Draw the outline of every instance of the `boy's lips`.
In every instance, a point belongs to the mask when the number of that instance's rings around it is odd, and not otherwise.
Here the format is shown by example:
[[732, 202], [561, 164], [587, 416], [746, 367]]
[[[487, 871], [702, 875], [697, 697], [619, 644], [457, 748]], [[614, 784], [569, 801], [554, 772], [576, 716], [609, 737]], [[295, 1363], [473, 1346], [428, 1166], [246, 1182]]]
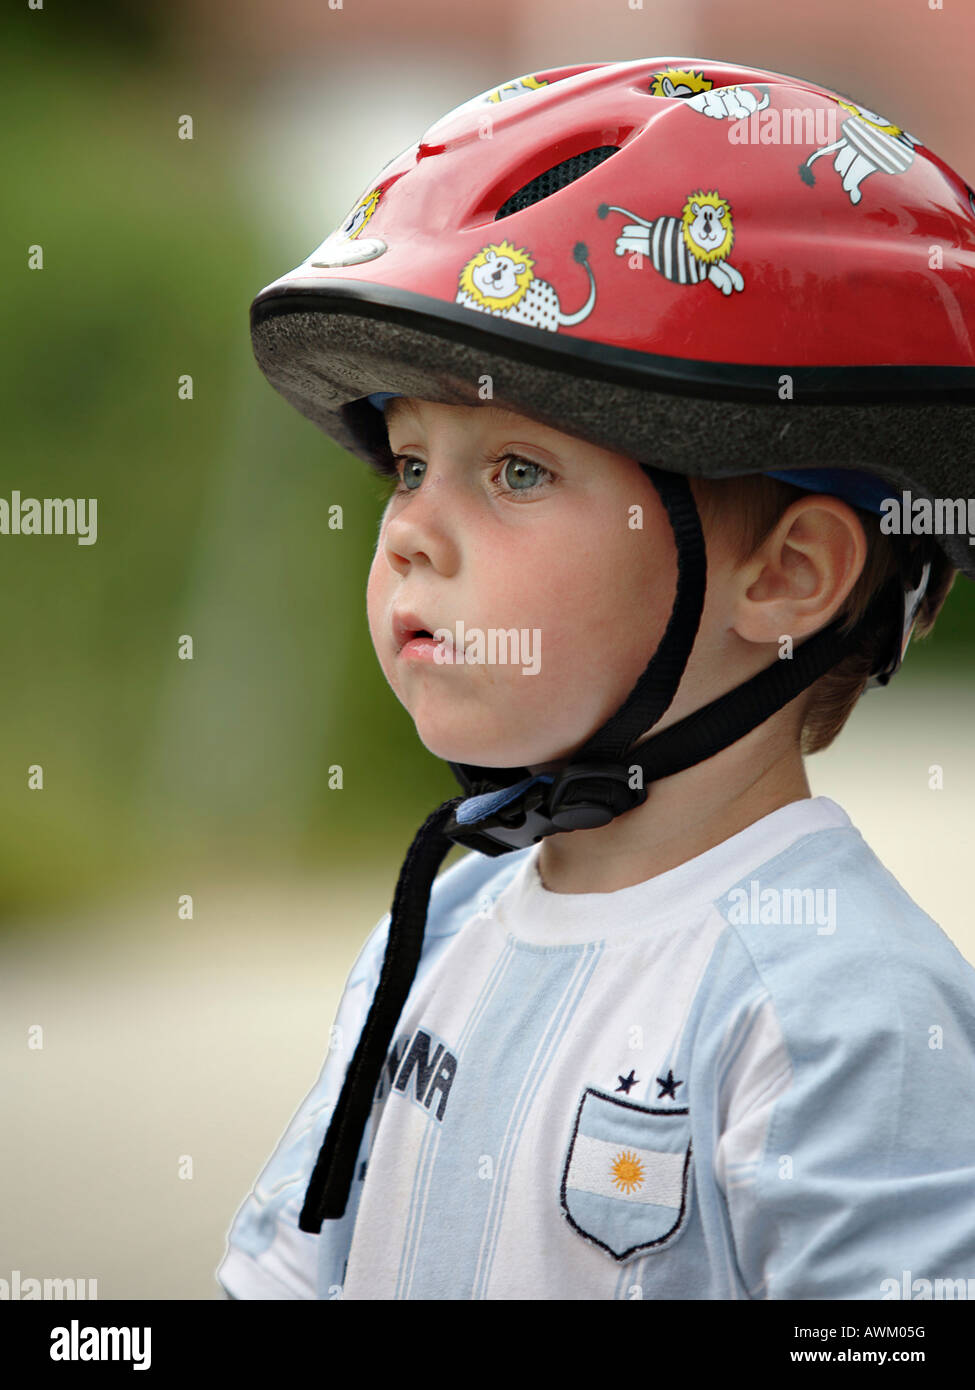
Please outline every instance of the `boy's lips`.
[[425, 632], [432, 638], [435, 628], [430, 626], [417, 614], [407, 611], [392, 614], [392, 630], [394, 642], [398, 653], [418, 632]]

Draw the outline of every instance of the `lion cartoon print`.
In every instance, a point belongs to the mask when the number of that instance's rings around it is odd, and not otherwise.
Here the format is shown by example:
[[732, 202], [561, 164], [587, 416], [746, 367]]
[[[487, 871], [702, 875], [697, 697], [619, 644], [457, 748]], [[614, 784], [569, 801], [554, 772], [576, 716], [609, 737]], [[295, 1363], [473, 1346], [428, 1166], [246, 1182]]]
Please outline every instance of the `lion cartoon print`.
[[357, 237], [372, 215], [379, 200], [381, 190], [373, 189], [363, 196], [355, 206], [335, 234], [336, 237], [351, 238]]
[[824, 156], [835, 154], [833, 165], [852, 204], [857, 205], [862, 199], [860, 184], [871, 174], [879, 171], [893, 176], [904, 172], [913, 164], [915, 146], [921, 143], [901, 128], [874, 112], [841, 100], [838, 104], [851, 113], [841, 124], [839, 140], [816, 150], [798, 170], [806, 185], [815, 186], [815, 176], [812, 169], [813, 162]]
[[319, 268], [349, 266], [374, 259], [386, 251], [386, 243], [381, 238], [373, 237], [360, 238], [359, 234], [371, 219], [382, 194], [382, 188], [373, 188], [359, 200], [345, 219], [306, 259], [304, 264]]
[[671, 98], [678, 97], [688, 97], [711, 90], [714, 83], [702, 73], [691, 69], [668, 68], [652, 74], [648, 90], [654, 96]]
[[750, 88], [735, 85], [703, 92], [685, 99], [687, 107], [710, 118], [736, 121], [745, 119], [769, 106], [770, 96], [768, 86], [763, 84], [755, 94]]
[[533, 75], [527, 75], [508, 82], [490, 91], [482, 100], [489, 102], [499, 103], [521, 95], [527, 92], [538, 90], [548, 86], [548, 82]]
[[600, 204], [596, 214], [603, 220], [613, 210], [632, 220], [617, 238], [614, 252], [619, 256], [634, 252], [638, 254], [638, 269], [648, 257], [656, 271], [671, 282], [686, 285], [709, 281], [726, 296], [744, 289], [744, 277], [727, 259], [735, 242], [730, 204], [715, 190], [708, 192], [699, 189], [687, 198], [681, 215], [645, 219], [630, 210], [614, 205]]
[[757, 95], [747, 87], [734, 85], [715, 88], [712, 80], [691, 69], [670, 68], [654, 73], [648, 89], [653, 96], [684, 99], [689, 108], [713, 119], [740, 120], [764, 109], [770, 102], [769, 89], [764, 83], [760, 86]]
[[589, 279], [589, 294], [581, 308], [574, 313], [562, 313], [559, 294], [551, 284], [535, 276], [533, 259], [527, 251], [506, 241], [482, 247], [462, 268], [455, 302], [471, 309], [550, 331], [580, 323], [592, 312], [596, 298], [595, 280], [588, 263], [588, 251], [583, 242], [577, 242], [573, 251], [574, 260], [583, 266]]

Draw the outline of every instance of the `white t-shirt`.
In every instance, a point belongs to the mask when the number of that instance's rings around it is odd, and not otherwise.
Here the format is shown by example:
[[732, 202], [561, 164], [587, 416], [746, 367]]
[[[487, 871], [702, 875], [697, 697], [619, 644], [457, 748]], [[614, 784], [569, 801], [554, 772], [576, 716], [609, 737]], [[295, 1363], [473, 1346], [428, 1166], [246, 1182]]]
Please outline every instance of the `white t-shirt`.
[[540, 845], [494, 859], [471, 852], [434, 883], [420, 966], [397, 1028], [362, 1146], [345, 1216], [313, 1235], [297, 1230], [307, 1184], [379, 978], [390, 917], [371, 934], [349, 976], [325, 1066], [233, 1222], [218, 1279], [234, 1298], [457, 1299], [873, 1299], [925, 1295], [923, 1281], [975, 1281], [975, 970], [884, 868], [836, 802], [819, 797], [793, 802], [677, 868], [615, 893], [567, 895], [546, 891], [537, 872]]

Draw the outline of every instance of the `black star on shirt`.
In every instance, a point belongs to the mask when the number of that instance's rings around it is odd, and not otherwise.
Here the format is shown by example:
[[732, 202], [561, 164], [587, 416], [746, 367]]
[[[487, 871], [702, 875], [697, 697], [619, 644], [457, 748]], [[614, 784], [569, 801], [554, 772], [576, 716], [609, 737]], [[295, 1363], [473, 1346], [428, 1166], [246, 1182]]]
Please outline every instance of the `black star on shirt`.
[[616, 1089], [617, 1093], [621, 1091], [629, 1094], [631, 1088], [638, 1081], [632, 1069], [627, 1077], [617, 1076], [621, 1084]]
[[676, 1088], [684, 1084], [683, 1081], [675, 1081], [672, 1070], [669, 1070], [666, 1079], [658, 1077], [656, 1079], [657, 1083], [663, 1088], [657, 1098], [660, 1099], [669, 1096], [676, 1100]]

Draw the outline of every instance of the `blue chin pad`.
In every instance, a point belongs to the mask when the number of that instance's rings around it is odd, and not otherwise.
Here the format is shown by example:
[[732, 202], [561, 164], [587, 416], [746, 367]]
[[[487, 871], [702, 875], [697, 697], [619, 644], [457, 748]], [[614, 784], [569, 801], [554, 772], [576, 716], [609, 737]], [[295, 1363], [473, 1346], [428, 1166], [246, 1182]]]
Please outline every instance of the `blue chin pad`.
[[367, 398], [370, 403], [378, 410], [382, 413], [386, 401], [394, 397], [402, 395], [402, 393], [390, 392], [379, 392], [370, 394]]
[[812, 492], [824, 493], [837, 496], [854, 506], [882, 515], [882, 500], [891, 495], [891, 486], [872, 474], [853, 470], [835, 469], [816, 469], [812, 470], [787, 470], [770, 472], [766, 475]]

